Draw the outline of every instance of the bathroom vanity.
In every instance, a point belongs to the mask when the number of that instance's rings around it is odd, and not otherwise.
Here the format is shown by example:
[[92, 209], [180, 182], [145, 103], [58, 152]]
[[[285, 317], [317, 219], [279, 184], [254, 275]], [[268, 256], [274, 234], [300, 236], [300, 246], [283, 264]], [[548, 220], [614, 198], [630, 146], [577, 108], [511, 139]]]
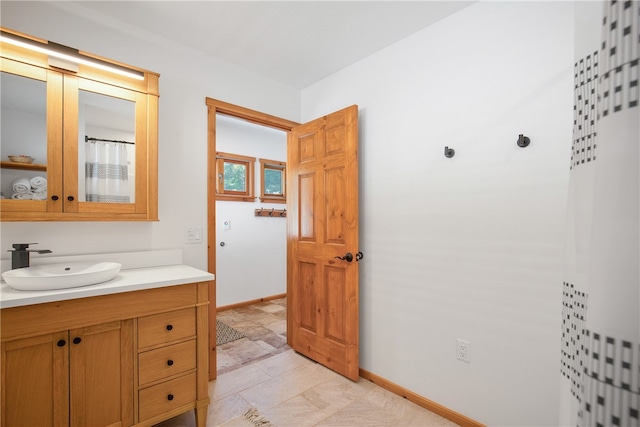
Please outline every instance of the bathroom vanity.
[[1, 390], [1, 426], [150, 426], [191, 410], [195, 410], [196, 426], [205, 427], [208, 403], [208, 327], [209, 283], [215, 276], [183, 264], [122, 270], [116, 278], [107, 283], [64, 290], [27, 292], [13, 290], [4, 283], [0, 284], [1, 359], [2, 367]]

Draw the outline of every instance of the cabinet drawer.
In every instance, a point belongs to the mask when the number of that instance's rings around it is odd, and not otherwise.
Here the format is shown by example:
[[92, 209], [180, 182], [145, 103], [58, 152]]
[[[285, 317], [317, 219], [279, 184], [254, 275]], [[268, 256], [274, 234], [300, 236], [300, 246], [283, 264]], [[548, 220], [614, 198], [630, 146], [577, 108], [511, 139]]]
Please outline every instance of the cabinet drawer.
[[196, 374], [192, 373], [179, 378], [156, 385], [139, 391], [139, 421], [143, 421], [191, 402], [195, 402], [196, 398]]
[[139, 354], [139, 384], [144, 385], [154, 381], [169, 377], [196, 368], [196, 341], [193, 340], [160, 348]]
[[142, 317], [138, 319], [138, 348], [140, 349], [173, 341], [189, 337], [196, 336], [195, 307], [186, 309]]

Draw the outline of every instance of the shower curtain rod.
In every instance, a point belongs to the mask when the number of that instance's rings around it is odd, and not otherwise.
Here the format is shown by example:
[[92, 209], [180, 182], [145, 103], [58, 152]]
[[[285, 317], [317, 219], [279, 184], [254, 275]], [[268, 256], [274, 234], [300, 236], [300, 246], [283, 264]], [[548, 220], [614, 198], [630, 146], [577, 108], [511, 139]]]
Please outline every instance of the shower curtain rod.
[[111, 142], [116, 143], [120, 143], [134, 145], [136, 144], [133, 142], [132, 142], [117, 140], [101, 139], [97, 138], [89, 137], [85, 135], [85, 142], [94, 141]]

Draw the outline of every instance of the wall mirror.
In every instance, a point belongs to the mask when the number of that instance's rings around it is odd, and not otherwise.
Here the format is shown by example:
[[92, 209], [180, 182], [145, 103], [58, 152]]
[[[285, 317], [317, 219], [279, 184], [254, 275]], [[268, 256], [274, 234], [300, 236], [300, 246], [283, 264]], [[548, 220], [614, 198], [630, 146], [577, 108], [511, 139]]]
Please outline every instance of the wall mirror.
[[81, 202], [135, 203], [135, 155], [135, 126], [136, 120], [135, 101], [128, 100], [80, 89], [78, 99], [78, 194]]

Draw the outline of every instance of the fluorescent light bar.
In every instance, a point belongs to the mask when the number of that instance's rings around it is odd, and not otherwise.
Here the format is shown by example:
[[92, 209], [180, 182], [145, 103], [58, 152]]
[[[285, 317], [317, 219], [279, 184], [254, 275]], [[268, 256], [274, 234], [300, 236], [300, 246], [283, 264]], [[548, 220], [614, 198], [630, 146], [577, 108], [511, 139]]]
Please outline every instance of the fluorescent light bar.
[[0, 31], [0, 42], [4, 42], [55, 57], [68, 61], [89, 66], [124, 76], [140, 80], [144, 80], [144, 75], [142, 72], [106, 62], [98, 59], [88, 57], [81, 54], [75, 49], [51, 42], [45, 44], [18, 36], [4, 31]]

